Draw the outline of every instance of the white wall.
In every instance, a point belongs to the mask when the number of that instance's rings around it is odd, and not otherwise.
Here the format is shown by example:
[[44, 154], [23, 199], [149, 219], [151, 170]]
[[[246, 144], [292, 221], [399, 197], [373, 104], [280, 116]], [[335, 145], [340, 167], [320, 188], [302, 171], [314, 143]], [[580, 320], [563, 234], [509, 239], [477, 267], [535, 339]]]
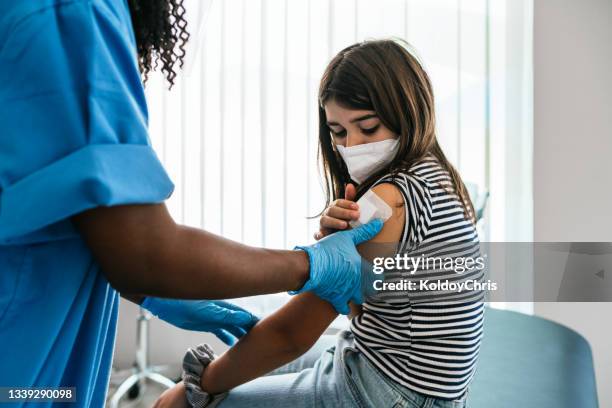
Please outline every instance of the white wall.
[[[534, 236], [536, 241], [612, 241], [612, 45], [612, 0], [535, 0], [534, 7]], [[598, 387], [600, 406], [612, 408], [612, 303], [537, 303], [535, 313], [571, 327], [587, 338], [593, 350]]]

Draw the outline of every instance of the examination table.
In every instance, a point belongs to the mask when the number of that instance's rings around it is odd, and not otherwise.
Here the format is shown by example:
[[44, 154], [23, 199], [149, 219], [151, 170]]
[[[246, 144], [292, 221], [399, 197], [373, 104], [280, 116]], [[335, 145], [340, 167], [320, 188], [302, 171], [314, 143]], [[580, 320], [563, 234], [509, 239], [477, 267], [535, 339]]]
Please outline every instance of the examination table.
[[485, 314], [485, 332], [482, 344], [479, 365], [469, 392], [468, 404], [469, 408], [594, 408], [598, 407], [593, 361], [590, 347], [586, 340], [574, 331], [548, 320], [515, 312], [492, 309], [487, 307]]

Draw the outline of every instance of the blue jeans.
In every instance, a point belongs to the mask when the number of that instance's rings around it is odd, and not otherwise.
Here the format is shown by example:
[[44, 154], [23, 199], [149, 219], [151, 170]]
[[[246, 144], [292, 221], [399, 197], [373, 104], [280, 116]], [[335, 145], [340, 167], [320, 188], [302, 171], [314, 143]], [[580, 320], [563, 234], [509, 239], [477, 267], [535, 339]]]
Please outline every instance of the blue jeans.
[[354, 338], [350, 331], [342, 331], [336, 336], [322, 336], [316, 344], [303, 356], [263, 377], [251, 381], [233, 389], [220, 405], [221, 408], [275, 408], [279, 407], [302, 408], [342, 408], [346, 407], [369, 408], [466, 408], [465, 398], [455, 401], [442, 400], [422, 395], [391, 381], [374, 367], [366, 359], [354, 346]]

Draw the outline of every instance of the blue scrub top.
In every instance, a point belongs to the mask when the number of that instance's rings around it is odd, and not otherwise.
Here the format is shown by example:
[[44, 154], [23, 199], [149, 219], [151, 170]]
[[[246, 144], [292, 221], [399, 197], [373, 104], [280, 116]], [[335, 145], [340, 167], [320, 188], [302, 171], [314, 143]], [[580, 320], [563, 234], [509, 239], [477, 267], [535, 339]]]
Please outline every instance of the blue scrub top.
[[[0, 2], [0, 387], [76, 387], [77, 403], [66, 406], [103, 406], [109, 378], [117, 318], [118, 295], [110, 286], [68, 217], [93, 207], [126, 204], [162, 202], [172, 193], [173, 185], [151, 147], [148, 136], [146, 102], [137, 66], [135, 42], [126, 0], [12, 0]], [[30, 403], [34, 407], [41, 407], [52, 403]]]

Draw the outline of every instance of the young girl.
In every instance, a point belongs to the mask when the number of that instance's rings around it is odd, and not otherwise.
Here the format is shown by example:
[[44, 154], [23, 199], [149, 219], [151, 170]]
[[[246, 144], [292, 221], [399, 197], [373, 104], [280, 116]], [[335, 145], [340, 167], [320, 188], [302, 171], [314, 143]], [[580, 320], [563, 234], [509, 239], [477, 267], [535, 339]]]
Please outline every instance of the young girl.
[[[191, 381], [186, 383], [192, 393], [194, 378], [198, 387], [217, 398], [208, 398], [197, 389], [189, 401], [201, 400], [223, 407], [464, 407], [468, 387], [475, 371], [482, 332], [483, 304], [481, 295], [422, 291], [368, 300], [354, 311], [350, 329], [335, 336], [320, 336], [337, 315], [331, 305], [309, 293], [297, 295], [278, 311], [260, 322], [231, 349], [208, 364], [209, 349], [199, 348]], [[433, 94], [428, 76], [414, 56], [398, 41], [380, 40], [355, 44], [343, 50], [331, 61], [322, 78], [319, 94], [319, 147], [326, 179], [328, 206], [321, 220], [320, 238], [336, 229], [347, 229], [347, 221], [358, 216], [355, 200], [370, 189], [392, 207], [392, 214], [372, 243], [392, 243], [400, 251], [434, 243], [478, 243], [472, 206], [460, 177], [445, 157], [436, 139]], [[480, 279], [483, 271], [464, 273], [460, 278], [453, 272], [428, 270], [438, 279]], [[184, 399], [185, 386], [181, 384], [160, 398], [158, 406]], [[362, 245], [360, 249], [367, 259], [374, 255]]]

